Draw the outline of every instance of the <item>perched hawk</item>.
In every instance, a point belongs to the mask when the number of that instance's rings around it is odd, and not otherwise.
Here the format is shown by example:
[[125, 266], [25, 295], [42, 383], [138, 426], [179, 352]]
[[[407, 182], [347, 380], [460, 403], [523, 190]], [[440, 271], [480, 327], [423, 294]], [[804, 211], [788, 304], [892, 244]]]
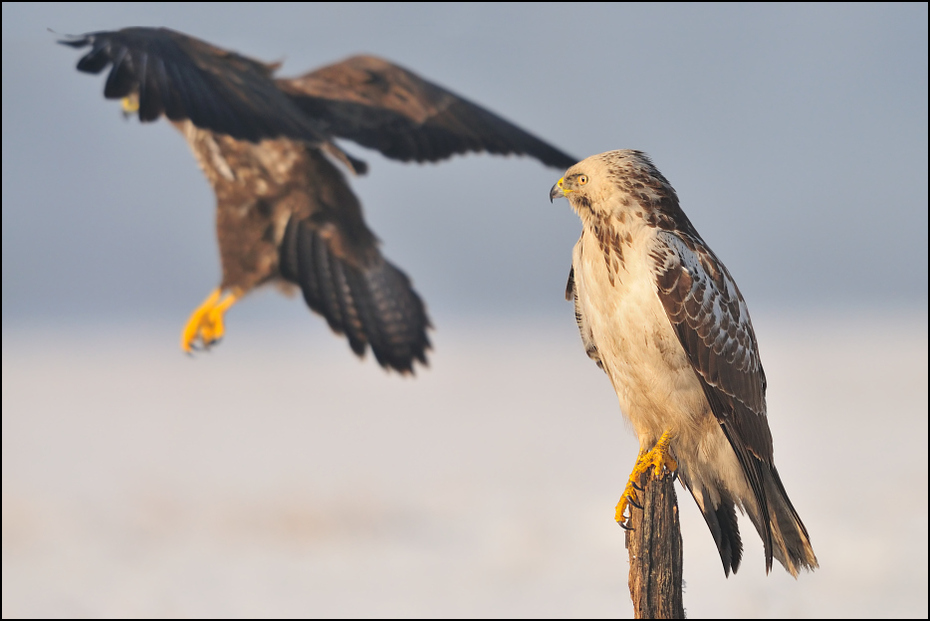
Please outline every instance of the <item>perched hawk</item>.
[[764, 544], [767, 572], [774, 557], [795, 577], [800, 569], [818, 567], [806, 530], [785, 491], [774, 464], [772, 439], [766, 418], [766, 382], [747, 306], [729, 272], [704, 242], [681, 209], [674, 189], [643, 152], [622, 149], [593, 156], [571, 166], [550, 191], [550, 199], [566, 197], [584, 224], [581, 236], [574, 248], [566, 298], [574, 301], [576, 318], [587, 353], [608, 375], [618, 396], [620, 406], [640, 439], [640, 455], [617, 509], [616, 519], [624, 524], [629, 506], [637, 501], [636, 488], [644, 472], [664, 467], [675, 470], [698, 504], [716, 542], [726, 575], [737, 571], [743, 551], [734, 507], [748, 514]]
[[275, 64], [265, 64], [168, 29], [129, 28], [118, 31], [89, 33], [59, 42], [76, 48], [91, 47], [78, 63], [78, 71], [98, 74], [112, 64], [103, 93], [107, 99], [123, 99], [124, 111], [147, 123], [165, 115], [185, 136], [217, 197], [217, 230], [223, 273], [221, 283], [193, 313], [182, 334], [182, 349], [208, 347], [224, 335], [223, 315], [229, 307], [255, 287], [269, 282], [299, 287], [308, 306], [325, 317], [334, 332], [346, 335], [353, 351], [361, 357], [369, 345], [382, 367], [412, 373], [414, 360], [426, 364], [429, 322], [424, 305], [405, 274], [382, 257], [377, 238], [365, 223], [360, 204], [334, 160], [359, 175], [367, 166], [335, 146], [333, 138], [345, 138], [401, 161], [437, 161], [467, 151], [529, 155], [549, 166], [564, 168], [576, 160], [485, 109], [384, 60], [360, 55], [292, 79], [274, 79]]

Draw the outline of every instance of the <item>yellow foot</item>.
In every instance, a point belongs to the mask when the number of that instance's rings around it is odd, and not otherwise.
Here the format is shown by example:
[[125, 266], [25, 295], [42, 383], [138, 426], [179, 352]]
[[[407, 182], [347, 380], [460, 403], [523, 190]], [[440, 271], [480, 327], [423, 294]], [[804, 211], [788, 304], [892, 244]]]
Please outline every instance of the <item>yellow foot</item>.
[[640, 454], [635, 464], [627, 485], [615, 509], [615, 519], [623, 527], [631, 523], [632, 515], [631, 505], [639, 508], [637, 491], [642, 491], [640, 484], [643, 475], [652, 468], [656, 477], [660, 477], [664, 466], [669, 472], [674, 472], [677, 468], [677, 463], [668, 453], [668, 448], [671, 438], [670, 431], [666, 431], [657, 443], [650, 451]]
[[221, 289], [216, 289], [208, 297], [192, 314], [182, 333], [181, 345], [184, 352], [191, 353], [195, 349], [206, 349], [219, 340], [225, 332], [223, 320], [223, 315], [241, 296], [238, 290], [227, 293], [224, 298]]
[[138, 93], [133, 93], [121, 99], [122, 113], [125, 119], [131, 117], [134, 113], [138, 112], [140, 104], [139, 103]]

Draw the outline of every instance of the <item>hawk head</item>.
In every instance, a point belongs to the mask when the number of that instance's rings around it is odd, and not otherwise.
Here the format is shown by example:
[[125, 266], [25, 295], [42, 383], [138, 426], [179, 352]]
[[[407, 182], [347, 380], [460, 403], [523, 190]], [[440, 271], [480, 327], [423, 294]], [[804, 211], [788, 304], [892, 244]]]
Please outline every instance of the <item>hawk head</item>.
[[638, 214], [649, 220], [649, 215], [665, 212], [673, 206], [677, 209], [678, 199], [673, 188], [644, 152], [633, 150], [616, 150], [592, 156], [570, 167], [551, 189], [550, 200], [557, 198], [567, 198], [572, 207], [585, 222], [590, 218], [600, 219], [609, 215], [618, 215], [638, 207], [645, 212]]

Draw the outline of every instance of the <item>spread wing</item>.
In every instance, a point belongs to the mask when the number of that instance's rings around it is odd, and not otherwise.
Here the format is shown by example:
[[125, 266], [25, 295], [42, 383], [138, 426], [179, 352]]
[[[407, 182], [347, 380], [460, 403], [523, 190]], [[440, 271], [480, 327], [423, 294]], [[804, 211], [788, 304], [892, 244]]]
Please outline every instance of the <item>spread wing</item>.
[[430, 325], [423, 302], [413, 288], [407, 276], [382, 256], [376, 238], [363, 221], [360, 205], [341, 172], [315, 149], [306, 148], [307, 161], [301, 172], [308, 177], [305, 185], [307, 204], [289, 218], [279, 249], [281, 275], [285, 279], [299, 285], [308, 306], [325, 317], [330, 327], [338, 334], [345, 334], [353, 351], [361, 357], [369, 345], [379, 364], [403, 373], [412, 372], [415, 359], [426, 365], [426, 352], [431, 346], [426, 332]]
[[734, 281], [726, 269], [699, 237], [686, 232], [660, 231], [654, 253], [658, 295], [699, 380], [713, 412], [722, 427], [746, 474], [767, 524], [768, 518], [763, 480], [764, 468], [772, 463], [772, 439], [766, 418], [765, 393], [766, 381], [747, 307]]
[[293, 97], [295, 103], [310, 116], [321, 121], [332, 135], [352, 140], [364, 146], [378, 150], [388, 157], [404, 161], [437, 161], [459, 153], [485, 151], [496, 154], [520, 154], [532, 156], [549, 166], [567, 168], [577, 160], [489, 111], [432, 83], [401, 67], [372, 56], [356, 56], [296, 78], [279, 80], [279, 87]]
[[138, 113], [141, 121], [154, 121], [163, 114], [173, 121], [188, 119], [199, 127], [251, 142], [282, 136], [303, 140], [318, 145], [327, 140], [317, 123], [301, 111], [277, 86], [271, 75], [276, 67], [213, 46], [205, 42], [168, 29], [134, 27], [117, 31], [89, 33], [58, 42], [76, 48], [91, 47], [76, 65], [79, 71], [97, 74], [112, 65], [107, 78], [104, 93], [109, 100], [138, 95]]

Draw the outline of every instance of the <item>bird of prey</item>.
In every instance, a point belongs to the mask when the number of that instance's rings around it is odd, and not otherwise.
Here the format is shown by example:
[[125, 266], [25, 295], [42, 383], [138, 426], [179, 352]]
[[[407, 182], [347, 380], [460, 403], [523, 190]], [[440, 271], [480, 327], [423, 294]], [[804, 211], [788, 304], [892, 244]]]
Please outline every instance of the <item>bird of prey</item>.
[[576, 318], [586, 352], [609, 377], [618, 396], [620, 407], [638, 435], [641, 452], [616, 510], [616, 520], [624, 525], [637, 501], [637, 488], [644, 473], [675, 470], [695, 499], [714, 538], [727, 576], [739, 568], [742, 548], [735, 507], [748, 514], [764, 543], [767, 573], [775, 557], [791, 575], [819, 567], [806, 530], [787, 495], [773, 461], [773, 443], [766, 416], [766, 380], [747, 306], [729, 271], [705, 243], [678, 204], [677, 193], [644, 153], [631, 149], [594, 155], [570, 167], [551, 189], [550, 199], [566, 197], [584, 226], [574, 250], [565, 298], [574, 302]]
[[124, 111], [147, 123], [165, 115], [186, 138], [217, 197], [216, 224], [223, 274], [219, 285], [192, 315], [181, 334], [184, 351], [211, 345], [224, 335], [224, 312], [252, 289], [267, 282], [301, 290], [308, 307], [322, 315], [337, 334], [345, 334], [353, 351], [362, 357], [369, 345], [381, 366], [403, 373], [413, 372], [414, 360], [425, 365], [430, 323], [424, 305], [405, 274], [382, 256], [376, 237], [364, 222], [361, 207], [339, 166], [362, 175], [367, 166], [335, 145], [334, 138], [348, 139], [400, 161], [437, 161], [465, 151], [529, 155], [549, 166], [565, 169], [575, 159], [487, 110], [388, 61], [373, 56], [357, 56], [289, 80], [272, 77], [279, 65], [263, 63], [166, 28], [129, 28], [70, 37], [58, 42], [77, 48], [91, 47], [76, 65], [79, 71], [96, 74], [111, 66], [103, 94], [109, 99], [122, 99]]

